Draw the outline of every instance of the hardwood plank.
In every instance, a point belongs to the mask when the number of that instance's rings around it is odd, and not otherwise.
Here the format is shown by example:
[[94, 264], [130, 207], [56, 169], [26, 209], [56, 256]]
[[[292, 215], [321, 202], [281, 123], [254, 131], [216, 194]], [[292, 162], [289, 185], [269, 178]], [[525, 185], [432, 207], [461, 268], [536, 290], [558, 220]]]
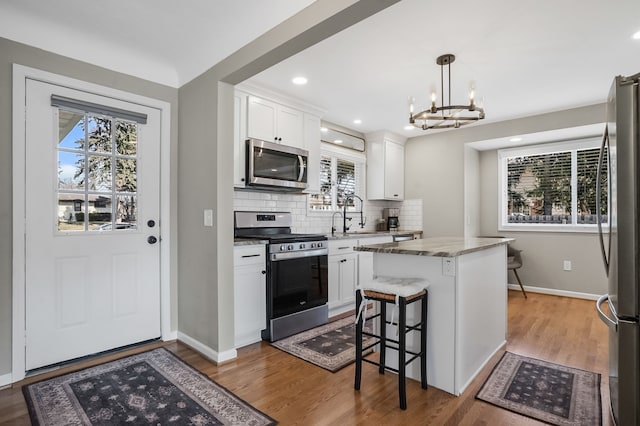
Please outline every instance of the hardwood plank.
[[[489, 364], [459, 398], [434, 388], [422, 390], [418, 382], [408, 379], [407, 388], [408, 409], [404, 412], [398, 408], [397, 379], [394, 374], [379, 375], [375, 366], [364, 364], [361, 392], [353, 390], [354, 366], [348, 366], [333, 374], [261, 342], [239, 349], [237, 359], [217, 365], [181, 342], [169, 342], [150, 345], [75, 364], [56, 371], [29, 378], [16, 384], [11, 388], [0, 391], [0, 425], [29, 425], [28, 413], [21, 391], [23, 385], [162, 345], [176, 354], [185, 361], [254, 406], [276, 419], [283, 425], [383, 424], [388, 425], [422, 424], [429, 425], [542, 425], [543, 423], [493, 406], [475, 399], [475, 395], [502, 354], [496, 354]], [[608, 412], [607, 343], [607, 328], [598, 318], [592, 301], [530, 293], [528, 299], [524, 299], [520, 291], [509, 291], [507, 351], [596, 372], [602, 374], [602, 397], [604, 426], [612, 425]]]

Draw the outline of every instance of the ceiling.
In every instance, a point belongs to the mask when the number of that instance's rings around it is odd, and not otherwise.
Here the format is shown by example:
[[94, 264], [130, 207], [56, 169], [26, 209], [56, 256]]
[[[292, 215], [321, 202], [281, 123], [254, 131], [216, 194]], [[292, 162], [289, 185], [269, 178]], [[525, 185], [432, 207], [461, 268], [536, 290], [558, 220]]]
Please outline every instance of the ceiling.
[[[384, 129], [409, 137], [425, 134], [421, 129], [405, 130], [408, 119], [408, 96], [415, 96], [417, 107], [427, 105], [432, 90], [440, 91], [440, 69], [434, 61], [440, 54], [451, 53], [457, 57], [452, 67], [452, 103], [466, 103], [470, 82], [475, 82], [476, 98], [483, 99], [487, 119], [476, 125], [604, 102], [613, 76], [640, 73], [640, 41], [631, 38], [640, 28], [640, 0], [540, 0], [527, 2], [507, 0], [440, 2], [432, 0], [403, 0], [379, 13], [253, 77], [251, 82], [312, 104], [326, 111], [323, 119], [364, 133]], [[174, 87], [184, 84], [250, 41], [310, 4], [312, 0], [253, 0], [223, 1], [191, 0], [185, 9], [185, 3], [167, 0], [111, 0], [108, 10], [124, 12], [104, 15], [104, 2], [65, 0], [50, 2], [38, 0], [0, 0], [0, 36]], [[301, 74], [310, 81], [305, 86], [293, 86], [291, 79]]]

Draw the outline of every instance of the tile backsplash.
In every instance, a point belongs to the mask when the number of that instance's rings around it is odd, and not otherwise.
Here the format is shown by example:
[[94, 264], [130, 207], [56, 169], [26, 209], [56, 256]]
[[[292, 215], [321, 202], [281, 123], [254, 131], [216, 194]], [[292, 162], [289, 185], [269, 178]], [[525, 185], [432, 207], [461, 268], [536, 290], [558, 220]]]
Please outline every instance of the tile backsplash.
[[[274, 193], [268, 192], [244, 191], [235, 190], [234, 195], [234, 210], [263, 211], [290, 211], [293, 216], [292, 230], [296, 233], [312, 233], [329, 234], [331, 230], [332, 213], [326, 212], [309, 212], [307, 208], [307, 195], [303, 194]], [[400, 207], [399, 221], [401, 230], [424, 230], [422, 226], [422, 199], [410, 199], [402, 202], [380, 201], [364, 201], [363, 212], [366, 219], [364, 228], [358, 227], [359, 213], [349, 213], [347, 217], [354, 217], [350, 222], [351, 231], [365, 230], [370, 231], [376, 230], [376, 224], [382, 217], [382, 209], [386, 207]], [[335, 225], [338, 232], [342, 232], [342, 217], [336, 214]]]

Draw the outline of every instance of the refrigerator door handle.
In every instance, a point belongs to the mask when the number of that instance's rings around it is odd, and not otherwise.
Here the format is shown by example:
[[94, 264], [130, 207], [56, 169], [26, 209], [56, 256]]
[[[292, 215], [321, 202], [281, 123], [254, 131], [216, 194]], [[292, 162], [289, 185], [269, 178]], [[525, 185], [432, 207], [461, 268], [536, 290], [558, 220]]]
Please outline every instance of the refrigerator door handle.
[[601, 305], [604, 303], [609, 301], [609, 296], [610, 295], [606, 294], [598, 298], [596, 305], [597, 310], [600, 318], [610, 329], [617, 332], [618, 322], [608, 317], [602, 310]]
[[[609, 259], [608, 257], [611, 250], [611, 233], [612, 221], [611, 212], [608, 212], [609, 236], [609, 242], [608, 253], [605, 247], [604, 236], [602, 230], [601, 205], [602, 186], [601, 183], [603, 171], [603, 162], [605, 154], [605, 148], [609, 146], [608, 125], [607, 125], [604, 132], [598, 160], [596, 184], [596, 214], [599, 239], [605, 271], [607, 277], [609, 273]], [[609, 198], [611, 192], [610, 183], [611, 181], [610, 176], [607, 176], [608, 189], [607, 193]], [[606, 164], [610, 164], [608, 160]]]

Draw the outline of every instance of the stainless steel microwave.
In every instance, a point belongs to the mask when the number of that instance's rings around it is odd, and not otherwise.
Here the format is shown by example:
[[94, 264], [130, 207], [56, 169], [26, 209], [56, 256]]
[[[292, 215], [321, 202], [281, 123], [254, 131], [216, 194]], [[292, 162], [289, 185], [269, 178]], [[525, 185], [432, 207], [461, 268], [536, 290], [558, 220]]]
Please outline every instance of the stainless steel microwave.
[[265, 189], [293, 191], [301, 191], [307, 188], [307, 171], [308, 151], [301, 149], [256, 139], [247, 139], [247, 156], [246, 179], [247, 186]]

